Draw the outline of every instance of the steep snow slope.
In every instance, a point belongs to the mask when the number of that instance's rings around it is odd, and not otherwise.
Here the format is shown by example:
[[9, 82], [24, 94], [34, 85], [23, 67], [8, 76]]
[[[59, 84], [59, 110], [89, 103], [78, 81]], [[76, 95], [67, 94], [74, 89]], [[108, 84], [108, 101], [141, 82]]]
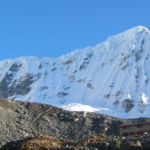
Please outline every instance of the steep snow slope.
[[117, 35], [110, 37], [104, 42], [94, 47], [88, 47], [84, 49], [79, 49], [72, 52], [70, 54], [64, 55], [56, 59], [45, 58], [39, 59], [35, 57], [21, 57], [17, 59], [0, 61], [0, 97], [11, 99], [45, 103], [61, 107], [62, 105], [65, 109], [74, 110], [95, 111], [118, 117], [140, 117], [142, 116], [149, 117], [150, 111], [150, 81], [150, 32], [145, 27], [139, 26]]

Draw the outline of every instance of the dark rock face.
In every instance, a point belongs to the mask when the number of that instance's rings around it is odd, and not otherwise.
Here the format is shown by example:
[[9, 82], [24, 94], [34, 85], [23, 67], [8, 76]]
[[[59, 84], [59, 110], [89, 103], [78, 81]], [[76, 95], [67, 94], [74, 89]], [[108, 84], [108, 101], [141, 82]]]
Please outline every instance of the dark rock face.
[[45, 135], [54, 137], [58, 138], [62, 140], [66, 140], [71, 142], [76, 143], [84, 139], [90, 135], [95, 134], [115, 135], [119, 135], [119, 130], [118, 126], [122, 124], [128, 123], [143, 122], [150, 122], [150, 118], [128, 119], [121, 119], [101, 114], [80, 112], [73, 112], [65, 110], [49, 105], [38, 103], [34, 103], [21, 101], [7, 100], [0, 97], [0, 113], [1, 117], [0, 122], [0, 134], [4, 136], [0, 136], [0, 146], [4, 145], [7, 142], [16, 141], [22, 138], [31, 137], [35, 135]]
[[15, 64], [11, 64], [13, 65], [9, 68], [9, 72], [10, 71], [12, 72], [10, 74], [6, 73], [3, 79], [1, 80], [0, 85], [0, 97], [6, 98], [10, 96], [14, 95], [14, 92], [16, 91], [13, 90], [14, 86], [13, 88], [14, 84], [9, 88], [8, 86], [11, 82], [13, 77], [13, 73], [17, 72], [22, 65], [18, 65], [14, 63]]
[[9, 88], [9, 84], [10, 84], [12, 79], [12, 75], [10, 74], [8, 74], [6, 73], [4, 78], [3, 79], [0, 83], [0, 97], [6, 98], [10, 96], [13, 96], [14, 94], [15, 93], [21, 95], [26, 95], [31, 89], [32, 88], [28, 86], [31, 85], [34, 81], [32, 80], [33, 76], [29, 74], [26, 74], [23, 78], [22, 76], [22, 80], [20, 77], [19, 81], [20, 83], [16, 85], [15, 82], [16, 84], [16, 79], [13, 83]]
[[134, 107], [133, 101], [129, 99], [124, 100], [122, 103], [121, 103], [123, 108], [124, 108], [127, 113]]
[[[41, 74], [37, 74], [34, 76], [31, 74], [26, 73], [24, 76], [19, 76], [21, 77], [17, 80], [19, 81], [15, 80], [14, 79], [13, 84], [9, 85], [11, 82], [13, 77], [12, 73], [10, 74], [6, 73], [5, 76], [0, 83], [0, 97], [6, 98], [14, 95], [14, 93], [17, 95], [23, 95], [23, 96], [29, 93], [31, 89], [30, 85], [34, 82], [38, 80], [40, 78]], [[12, 68], [14, 69], [10, 68], [10, 70], [16, 71], [14, 67]], [[37, 77], [34, 79], [32, 78]], [[14, 96], [13, 100], [15, 98]]]
[[118, 109], [119, 105], [119, 100], [117, 100], [113, 103]]
[[73, 63], [73, 61], [71, 60], [69, 60], [64, 63], [63, 64], [65, 65]]

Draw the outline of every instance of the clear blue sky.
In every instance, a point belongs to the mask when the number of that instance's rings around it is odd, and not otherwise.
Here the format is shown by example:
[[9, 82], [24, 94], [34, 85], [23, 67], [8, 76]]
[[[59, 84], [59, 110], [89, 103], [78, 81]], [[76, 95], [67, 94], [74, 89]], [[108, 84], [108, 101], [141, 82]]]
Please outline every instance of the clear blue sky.
[[55, 58], [79, 48], [84, 48], [88, 46], [94, 46], [106, 40], [110, 35], [114, 35], [136, 26], [141, 25], [146, 27], [150, 30], [150, 0], [83, 0], [0, 0], [0, 60], [20, 57], [25, 56], [35, 56], [40, 58], [45, 57], [51, 57]]

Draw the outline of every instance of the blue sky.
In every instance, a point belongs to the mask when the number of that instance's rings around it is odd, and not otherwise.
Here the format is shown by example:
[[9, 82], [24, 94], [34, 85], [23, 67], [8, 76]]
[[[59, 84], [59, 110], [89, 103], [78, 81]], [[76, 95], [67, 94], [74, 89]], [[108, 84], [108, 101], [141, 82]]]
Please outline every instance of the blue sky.
[[150, 10], [149, 8], [150, 4], [150, 0], [83, 0], [0, 0], [0, 49], [1, 53], [0, 56], [0, 60], [15, 58], [25, 56], [35, 56], [40, 58], [45, 57], [51, 57], [55, 58], [68, 53], [76, 49], [83, 48], [90, 46], [94, 46], [106, 40], [108, 36], [117, 34], [126, 30], [134, 27], [140, 25], [144, 26], [150, 29]]

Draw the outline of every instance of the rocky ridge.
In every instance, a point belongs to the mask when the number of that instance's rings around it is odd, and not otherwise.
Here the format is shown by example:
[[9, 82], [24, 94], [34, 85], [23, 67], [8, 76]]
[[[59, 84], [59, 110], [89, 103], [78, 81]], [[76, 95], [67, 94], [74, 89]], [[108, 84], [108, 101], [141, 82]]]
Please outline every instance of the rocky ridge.
[[50, 105], [38, 103], [34, 103], [21, 101], [9, 100], [0, 97], [0, 113], [1, 117], [0, 122], [0, 134], [3, 136], [0, 136], [0, 147], [11, 141], [17, 141], [23, 138], [32, 137], [36, 135], [45, 135], [50, 136], [73, 143], [77, 143], [86, 138], [90, 135], [100, 134], [109, 135], [114, 135], [119, 136], [119, 130], [118, 126], [126, 123], [145, 122], [150, 122], [150, 118], [125, 119], [117, 118], [101, 114], [86, 112], [79, 112], [64, 110]]

